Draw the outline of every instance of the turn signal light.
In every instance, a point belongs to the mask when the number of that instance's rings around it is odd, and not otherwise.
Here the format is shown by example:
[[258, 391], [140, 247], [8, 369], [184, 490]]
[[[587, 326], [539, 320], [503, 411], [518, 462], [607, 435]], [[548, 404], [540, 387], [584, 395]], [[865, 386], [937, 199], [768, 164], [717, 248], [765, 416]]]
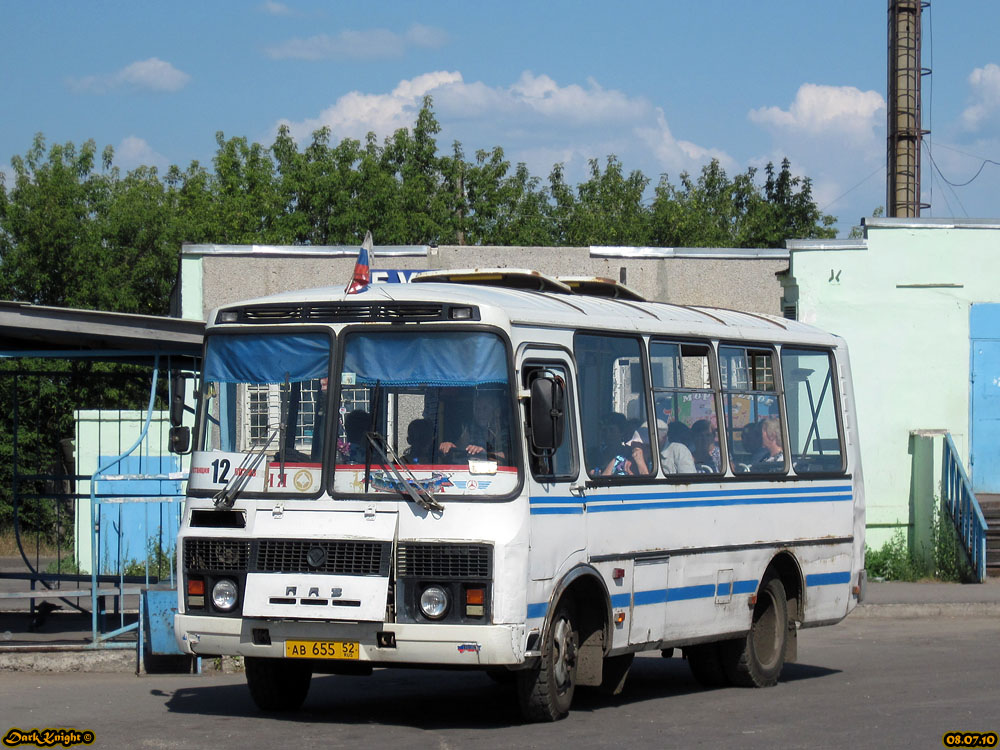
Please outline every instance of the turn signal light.
[[205, 585], [204, 580], [200, 579], [189, 578], [187, 584], [187, 591], [188, 595], [201, 596], [205, 595]]
[[470, 588], [465, 590], [466, 608], [466, 616], [480, 617], [484, 615], [485, 593], [485, 588]]

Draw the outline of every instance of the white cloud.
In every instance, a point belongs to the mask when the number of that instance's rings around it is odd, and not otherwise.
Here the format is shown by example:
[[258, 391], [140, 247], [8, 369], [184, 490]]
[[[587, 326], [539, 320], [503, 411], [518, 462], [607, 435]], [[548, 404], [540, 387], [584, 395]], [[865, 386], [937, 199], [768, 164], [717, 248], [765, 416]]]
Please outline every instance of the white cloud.
[[768, 161], [779, 167], [781, 159], [789, 158], [793, 175], [810, 177], [813, 197], [820, 209], [839, 216], [844, 229], [885, 203], [885, 134], [886, 104], [882, 95], [874, 91], [863, 91], [853, 86], [832, 86], [807, 83], [800, 86], [793, 101], [787, 110], [772, 106], [752, 109], [747, 118], [771, 134], [772, 143], [766, 153], [752, 158], [751, 163], [761, 169]]
[[806, 83], [801, 86], [788, 111], [773, 106], [750, 110], [749, 119], [774, 131], [782, 131], [812, 136], [836, 135], [854, 139], [866, 140], [871, 137], [875, 126], [884, 119], [885, 101], [877, 91], [865, 91], [849, 86], [830, 86]]
[[973, 103], [962, 112], [962, 121], [965, 127], [970, 130], [976, 130], [989, 118], [1000, 110], [1000, 66], [992, 62], [983, 67], [974, 69], [968, 79], [972, 94]]
[[673, 137], [664, 112], [645, 99], [602, 87], [597, 81], [562, 86], [549, 76], [525, 71], [510, 85], [492, 86], [480, 81], [466, 82], [458, 71], [436, 71], [402, 81], [388, 94], [352, 92], [341, 97], [313, 118], [299, 121], [282, 120], [274, 127], [287, 124], [293, 137], [303, 143], [319, 127], [329, 127], [334, 143], [346, 137], [362, 140], [371, 131], [381, 140], [399, 128], [411, 128], [424, 96], [433, 96], [435, 115], [443, 130], [438, 136], [439, 149], [446, 153], [455, 139], [462, 143], [468, 159], [478, 150], [501, 146], [512, 163], [525, 162], [531, 173], [544, 179], [556, 162], [566, 165], [566, 179], [572, 183], [586, 178], [588, 159], [598, 159], [603, 167], [606, 156], [617, 155], [627, 172], [638, 168], [655, 181], [660, 172], [697, 172], [710, 158], [718, 158], [727, 169], [740, 169], [734, 160], [720, 149]]
[[335, 34], [320, 34], [305, 38], [293, 38], [266, 48], [266, 54], [273, 59], [299, 59], [313, 61], [335, 59], [370, 60], [401, 57], [410, 47], [439, 48], [447, 42], [447, 34], [442, 29], [416, 24], [401, 34], [386, 29], [354, 30], [345, 30]]
[[651, 151], [661, 166], [661, 170], [678, 174], [683, 171], [692, 172], [716, 158], [722, 167], [728, 171], [741, 171], [739, 165], [723, 150], [701, 146], [690, 141], [678, 140], [673, 135], [662, 110], [657, 109], [654, 123], [636, 128], [636, 134]]
[[163, 172], [169, 165], [169, 160], [150, 146], [147, 141], [136, 136], [126, 136], [115, 149], [114, 158], [115, 164], [126, 171], [142, 166], [153, 166]]
[[159, 92], [175, 92], [187, 85], [191, 77], [168, 62], [155, 58], [135, 62], [116, 72], [105, 75], [96, 75], [68, 79], [69, 88], [77, 93], [104, 94], [120, 89]]
[[260, 5], [263, 11], [271, 15], [282, 16], [292, 16], [296, 14], [290, 7], [282, 3], [269, 0]]

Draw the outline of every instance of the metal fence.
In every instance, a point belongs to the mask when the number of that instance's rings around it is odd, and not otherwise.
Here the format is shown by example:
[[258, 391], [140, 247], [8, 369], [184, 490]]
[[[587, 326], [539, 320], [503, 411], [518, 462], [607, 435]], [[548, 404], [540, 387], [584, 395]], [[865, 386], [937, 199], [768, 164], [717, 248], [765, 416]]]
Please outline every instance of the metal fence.
[[114, 364], [83, 359], [7, 359], [0, 362], [0, 395], [8, 406], [0, 420], [0, 531], [17, 556], [0, 569], [0, 600], [8, 605], [0, 617], [8, 616], [11, 602], [26, 604], [32, 623], [58, 607], [90, 615], [89, 645], [93, 647], [134, 648], [141, 639], [141, 594], [152, 587], [174, 588], [175, 537], [179, 525], [186, 473], [179, 457], [168, 452], [170, 420], [164, 407], [170, 403], [172, 380], [160, 375], [171, 370], [170, 357], [153, 356], [145, 363]]

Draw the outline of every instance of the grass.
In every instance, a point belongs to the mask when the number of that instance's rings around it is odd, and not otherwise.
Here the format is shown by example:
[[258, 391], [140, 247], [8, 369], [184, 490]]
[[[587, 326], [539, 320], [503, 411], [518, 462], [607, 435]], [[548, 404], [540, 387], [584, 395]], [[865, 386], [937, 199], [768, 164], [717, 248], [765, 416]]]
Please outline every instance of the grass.
[[[20, 557], [16, 537], [12, 529], [0, 530], [0, 557]], [[59, 551], [53, 542], [43, 539], [38, 544], [38, 556], [47, 557], [55, 556]], [[25, 554], [32, 560], [36, 553], [36, 539], [34, 533], [26, 535], [22, 534], [21, 539], [25, 549]], [[64, 544], [61, 550], [64, 554], [70, 545]]]

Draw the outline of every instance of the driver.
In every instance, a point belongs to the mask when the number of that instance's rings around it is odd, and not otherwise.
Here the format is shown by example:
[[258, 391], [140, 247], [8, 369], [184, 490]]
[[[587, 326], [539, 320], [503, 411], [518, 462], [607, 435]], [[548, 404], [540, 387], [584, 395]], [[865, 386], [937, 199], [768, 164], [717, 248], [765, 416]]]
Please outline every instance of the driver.
[[495, 459], [502, 464], [508, 463], [507, 458], [510, 452], [510, 435], [507, 422], [503, 417], [502, 401], [499, 393], [492, 391], [480, 391], [475, 395], [472, 412], [472, 419], [465, 424], [457, 441], [443, 441], [439, 447], [440, 454], [446, 454], [457, 449], [462, 450], [470, 457]]

